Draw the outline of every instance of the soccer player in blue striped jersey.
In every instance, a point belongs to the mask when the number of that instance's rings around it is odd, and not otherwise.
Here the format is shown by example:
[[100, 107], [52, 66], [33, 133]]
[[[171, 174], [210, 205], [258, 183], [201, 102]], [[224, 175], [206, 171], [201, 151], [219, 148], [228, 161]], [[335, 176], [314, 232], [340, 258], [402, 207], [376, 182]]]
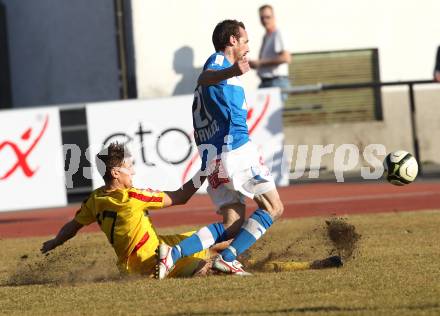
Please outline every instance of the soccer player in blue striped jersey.
[[[231, 244], [214, 259], [213, 268], [228, 273], [243, 275], [248, 274], [235, 258], [257, 241], [283, 212], [283, 206], [270, 173], [256, 147], [250, 140], [246, 121], [248, 109], [244, 90], [239, 77], [250, 69], [246, 54], [249, 52], [248, 36], [243, 23], [235, 20], [226, 20], [217, 24], [214, 30], [212, 39], [216, 52], [209, 57], [204, 66], [195, 91], [193, 107], [193, 120], [195, 139], [202, 161], [202, 170], [206, 170], [209, 182], [208, 193], [218, 209], [217, 211], [223, 218], [222, 222], [214, 223], [202, 228], [195, 234], [173, 247], [163, 244], [159, 246], [158, 276], [161, 280], [172, 270], [177, 260], [232, 238]], [[253, 199], [259, 207], [245, 221], [245, 196]]]

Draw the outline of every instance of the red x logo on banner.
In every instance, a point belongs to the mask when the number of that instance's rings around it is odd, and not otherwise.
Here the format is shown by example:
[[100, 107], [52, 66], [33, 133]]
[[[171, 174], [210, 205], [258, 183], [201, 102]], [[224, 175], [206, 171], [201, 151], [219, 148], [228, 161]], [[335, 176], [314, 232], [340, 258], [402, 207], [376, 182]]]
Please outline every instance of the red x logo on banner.
[[[26, 150], [21, 150], [18, 145], [11, 141], [5, 141], [0, 144], [0, 152], [5, 148], [10, 147], [14, 152], [17, 160], [13, 166], [3, 175], [0, 175], [0, 180], [4, 180], [11, 176], [19, 167], [22, 169], [26, 177], [31, 177], [34, 175], [38, 168], [32, 170], [27, 161], [27, 159], [41, 139], [45, 132], [47, 128], [49, 120], [49, 116], [47, 114], [45, 121], [41, 130], [39, 134]], [[30, 126], [21, 136], [21, 140], [27, 140], [31, 138], [32, 129]]]

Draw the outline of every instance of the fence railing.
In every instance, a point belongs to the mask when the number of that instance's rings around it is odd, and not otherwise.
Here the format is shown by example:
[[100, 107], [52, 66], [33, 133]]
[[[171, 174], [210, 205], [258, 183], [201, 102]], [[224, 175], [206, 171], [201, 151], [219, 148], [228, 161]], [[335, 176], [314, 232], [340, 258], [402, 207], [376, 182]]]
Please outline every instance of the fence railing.
[[414, 150], [414, 155], [419, 163], [419, 174], [423, 173], [420, 155], [420, 147], [417, 129], [416, 116], [416, 107], [414, 91], [414, 85], [431, 84], [439, 83], [432, 80], [420, 80], [416, 81], [403, 81], [381, 82], [348, 83], [346, 84], [328, 84], [318, 83], [313, 85], [295, 86], [283, 90], [283, 92], [291, 95], [309, 93], [316, 93], [328, 90], [348, 89], [369, 88], [378, 88], [390, 86], [407, 86], [409, 90], [409, 98], [411, 130], [412, 139]]

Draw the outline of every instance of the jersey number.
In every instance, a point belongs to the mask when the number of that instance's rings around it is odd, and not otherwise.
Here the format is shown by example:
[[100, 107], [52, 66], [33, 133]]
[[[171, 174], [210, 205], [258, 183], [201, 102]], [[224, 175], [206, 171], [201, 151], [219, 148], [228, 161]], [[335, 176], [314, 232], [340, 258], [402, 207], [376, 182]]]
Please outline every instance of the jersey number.
[[[105, 211], [98, 213], [96, 216], [98, 224], [100, 225], [103, 231], [107, 234], [108, 229], [104, 230], [104, 224], [107, 228], [110, 223], [111, 223], [110, 233], [110, 237], [109, 240], [112, 245], [114, 242], [114, 233], [115, 225], [117, 217], [117, 213], [113, 211], [105, 210]], [[108, 221], [109, 224], [105, 225]], [[106, 218], [108, 218], [107, 222]]]
[[201, 86], [199, 86], [195, 91], [194, 96], [193, 107], [193, 111], [194, 123], [196, 128], [203, 128], [207, 126], [212, 119], [211, 115], [209, 113], [206, 109], [203, 101], [202, 96]]

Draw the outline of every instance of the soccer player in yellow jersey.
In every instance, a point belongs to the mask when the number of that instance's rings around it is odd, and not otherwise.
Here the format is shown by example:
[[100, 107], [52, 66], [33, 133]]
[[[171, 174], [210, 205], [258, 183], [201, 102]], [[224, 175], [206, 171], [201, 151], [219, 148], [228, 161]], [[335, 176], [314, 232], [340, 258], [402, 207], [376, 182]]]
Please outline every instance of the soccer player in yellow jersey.
[[[132, 178], [134, 174], [133, 161], [127, 150], [122, 144], [112, 143], [97, 155], [97, 166], [103, 161], [105, 168], [104, 179], [105, 185], [95, 190], [83, 203], [73, 219], [65, 224], [60, 230], [56, 237], [43, 243], [41, 252], [45, 253], [59, 246], [76, 235], [81, 228], [96, 221], [114, 249], [118, 259], [118, 269], [124, 273], [136, 273], [154, 276], [157, 261], [156, 250], [161, 242], [170, 245], [175, 245], [193, 233], [191, 232], [178, 235], [162, 236], [158, 235], [148, 215], [148, 211], [185, 203], [197, 190], [201, 186], [191, 179], [178, 190], [170, 192], [137, 189], [132, 187]], [[179, 261], [170, 276], [175, 277], [192, 275], [204, 259], [209, 259], [209, 251], [205, 250]], [[198, 179], [205, 180], [197, 175]]]

